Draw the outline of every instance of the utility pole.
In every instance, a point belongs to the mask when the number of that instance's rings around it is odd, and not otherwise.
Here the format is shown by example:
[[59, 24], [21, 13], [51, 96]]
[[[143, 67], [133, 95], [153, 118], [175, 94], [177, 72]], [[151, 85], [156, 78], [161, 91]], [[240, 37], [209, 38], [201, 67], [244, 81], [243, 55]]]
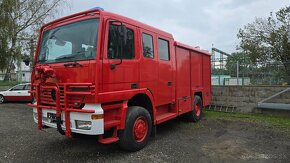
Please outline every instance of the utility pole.
[[236, 74], [237, 78], [237, 85], [239, 85], [239, 61], [237, 61], [237, 76]]

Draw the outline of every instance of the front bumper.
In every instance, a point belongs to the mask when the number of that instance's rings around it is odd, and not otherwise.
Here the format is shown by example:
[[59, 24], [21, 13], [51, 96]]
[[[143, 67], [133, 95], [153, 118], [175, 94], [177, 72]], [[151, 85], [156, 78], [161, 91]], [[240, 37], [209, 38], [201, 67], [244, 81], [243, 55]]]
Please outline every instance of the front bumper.
[[[104, 119], [98, 119], [92, 120], [92, 115], [103, 115], [104, 113], [102, 107], [101, 109], [101, 104], [87, 104], [81, 109], [86, 110], [95, 110], [95, 113], [84, 113], [74, 112], [70, 112], [70, 126], [71, 132], [76, 133], [88, 135], [100, 135], [104, 134]], [[57, 111], [50, 109], [42, 109], [42, 125], [49, 126], [47, 127], [57, 128], [57, 126], [55, 122], [53, 122], [47, 117], [48, 113], [53, 113], [54, 115]], [[91, 129], [87, 130], [88, 129], [78, 129], [76, 125], [76, 121], [90, 121], [91, 123]], [[62, 125], [61, 125], [63, 130], [66, 130], [65, 125], [65, 119], [64, 112], [61, 113], [61, 118], [63, 121]], [[37, 115], [37, 109], [33, 107], [33, 117], [35, 122], [38, 123], [38, 120], [35, 115]]]

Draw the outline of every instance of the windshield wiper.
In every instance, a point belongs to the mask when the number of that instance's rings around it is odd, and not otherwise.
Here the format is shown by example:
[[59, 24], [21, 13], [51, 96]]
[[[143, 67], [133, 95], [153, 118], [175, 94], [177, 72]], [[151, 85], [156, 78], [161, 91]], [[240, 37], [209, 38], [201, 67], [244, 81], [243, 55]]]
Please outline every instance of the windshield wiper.
[[75, 58], [77, 56], [73, 55], [68, 55], [64, 56], [61, 56], [56, 58], [55, 60], [69, 59]]
[[83, 67], [83, 65], [75, 61], [72, 63], [68, 63], [64, 64], [64, 67]]
[[79, 51], [72, 54], [66, 55], [64, 55], [60, 56], [55, 59], [56, 60], [69, 59], [76, 58], [76, 57], [80, 55], [78, 54], [82, 54], [86, 51]]

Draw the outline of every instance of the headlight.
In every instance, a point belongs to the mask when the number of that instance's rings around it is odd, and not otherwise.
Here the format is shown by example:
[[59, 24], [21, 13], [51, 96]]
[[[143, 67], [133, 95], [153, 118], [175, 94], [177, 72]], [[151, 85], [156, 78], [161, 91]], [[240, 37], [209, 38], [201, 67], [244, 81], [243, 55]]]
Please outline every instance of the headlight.
[[91, 130], [91, 128], [92, 122], [90, 121], [85, 121], [77, 120], [75, 121], [76, 125], [77, 130], [78, 129], [87, 130]]

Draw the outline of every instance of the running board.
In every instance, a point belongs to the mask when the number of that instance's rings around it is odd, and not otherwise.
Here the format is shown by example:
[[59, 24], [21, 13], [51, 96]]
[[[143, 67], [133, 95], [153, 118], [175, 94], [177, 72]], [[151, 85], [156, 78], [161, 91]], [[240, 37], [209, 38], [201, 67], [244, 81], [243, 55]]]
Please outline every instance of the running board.
[[103, 138], [102, 134], [101, 136], [99, 136], [98, 142], [102, 144], [109, 144], [117, 142], [119, 139], [118, 137]]
[[171, 120], [173, 118], [177, 117], [177, 114], [176, 113], [172, 113], [168, 112], [169, 113], [165, 113], [156, 117], [156, 121], [158, 125], [159, 124], [166, 121]]

